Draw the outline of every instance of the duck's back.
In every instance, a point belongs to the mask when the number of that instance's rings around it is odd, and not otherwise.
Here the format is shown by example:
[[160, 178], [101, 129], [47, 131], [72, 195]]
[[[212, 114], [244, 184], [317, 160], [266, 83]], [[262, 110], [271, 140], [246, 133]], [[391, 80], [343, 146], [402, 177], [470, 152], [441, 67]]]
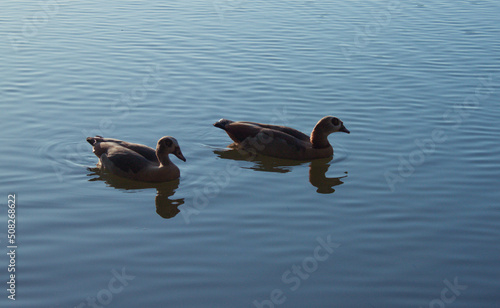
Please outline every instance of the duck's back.
[[117, 139], [109, 138], [104, 138], [100, 136], [96, 136], [94, 137], [88, 137], [87, 140], [90, 144], [94, 146], [100, 143], [104, 143], [115, 144], [129, 149], [137, 153], [142, 156], [148, 160], [157, 164], [159, 163], [156, 155], [156, 151], [152, 148], [141, 144], [131, 143]]
[[310, 136], [307, 135], [297, 130], [290, 127], [277, 125], [266, 124], [251, 122], [239, 122], [242, 123], [247, 123], [258, 126], [262, 128], [265, 128], [282, 132], [300, 140], [305, 141], [310, 141]]
[[243, 142], [247, 138], [255, 137], [258, 134], [265, 130], [269, 133], [273, 133], [274, 132], [277, 136], [281, 133], [288, 134], [291, 138], [295, 138], [298, 141], [310, 142], [310, 137], [307, 135], [295, 129], [289, 127], [276, 125], [257, 123], [256, 122], [242, 121], [235, 122], [230, 120], [225, 119], [221, 119], [213, 125], [226, 131], [233, 140], [238, 143]]

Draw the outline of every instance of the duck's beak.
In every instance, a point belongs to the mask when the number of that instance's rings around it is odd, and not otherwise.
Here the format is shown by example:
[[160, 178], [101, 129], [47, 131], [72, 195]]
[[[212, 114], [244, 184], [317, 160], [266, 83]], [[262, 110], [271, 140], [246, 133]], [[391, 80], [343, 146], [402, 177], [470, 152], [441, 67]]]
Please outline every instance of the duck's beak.
[[348, 134], [350, 134], [350, 132], [344, 125], [343, 123], [341, 127], [339, 130], [340, 132], [344, 132]]
[[183, 161], [186, 162], [186, 159], [183, 155], [180, 149], [181, 148], [177, 148], [173, 154], [178, 158]]

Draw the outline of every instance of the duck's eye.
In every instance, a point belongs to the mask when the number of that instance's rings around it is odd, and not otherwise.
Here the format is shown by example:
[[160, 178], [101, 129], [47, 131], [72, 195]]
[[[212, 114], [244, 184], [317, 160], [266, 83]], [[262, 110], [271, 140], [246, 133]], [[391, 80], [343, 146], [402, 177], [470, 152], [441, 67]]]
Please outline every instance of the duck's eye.
[[165, 138], [164, 143], [166, 147], [170, 147], [172, 144], [172, 140], [168, 139], [166, 139]]
[[339, 124], [339, 119], [337, 118], [332, 118], [332, 122], [334, 126], [338, 126]]

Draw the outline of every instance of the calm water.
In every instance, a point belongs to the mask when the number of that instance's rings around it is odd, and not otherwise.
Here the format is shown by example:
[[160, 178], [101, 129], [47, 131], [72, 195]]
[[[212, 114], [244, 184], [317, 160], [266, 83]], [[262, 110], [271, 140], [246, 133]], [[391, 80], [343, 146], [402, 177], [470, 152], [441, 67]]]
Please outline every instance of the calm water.
[[[498, 307], [500, 303], [500, 212], [498, 185], [500, 158], [500, 40], [500, 3], [496, 1], [248, 1], [199, 0], [189, 1], [3, 1], [0, 23], [1, 45], [0, 183], [4, 202], [0, 244], [6, 253], [7, 193], [17, 193], [17, 301], [8, 300], [6, 289], [0, 299], [1, 307], [92, 307], [92, 301], [103, 307]], [[288, 125], [309, 133], [317, 120], [325, 115], [336, 115], [352, 133], [329, 136], [336, 152], [333, 159], [302, 163], [262, 158], [250, 161], [225, 148], [231, 141], [223, 131], [210, 126], [221, 117]], [[183, 174], [179, 181], [156, 186], [133, 185], [89, 170], [97, 161], [84, 137], [97, 134], [152, 145], [163, 135], [176, 136], [188, 162], [173, 159]], [[8, 257], [4, 252], [0, 258], [2, 283], [6, 286]]]

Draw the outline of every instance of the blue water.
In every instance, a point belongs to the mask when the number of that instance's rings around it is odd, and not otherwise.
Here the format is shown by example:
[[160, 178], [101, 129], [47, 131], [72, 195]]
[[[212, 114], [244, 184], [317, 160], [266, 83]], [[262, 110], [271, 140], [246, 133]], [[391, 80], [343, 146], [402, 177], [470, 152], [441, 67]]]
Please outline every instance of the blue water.
[[[92, 302], [103, 307], [496, 307], [500, 304], [500, 213], [498, 183], [500, 159], [500, 68], [500, 3], [496, 1], [247, 1], [243, 0], [145, 1], [4, 1], [0, 20], [1, 50], [0, 180], [4, 202], [0, 244], [7, 253], [7, 194], [17, 193], [16, 301], [9, 300], [5, 289], [0, 297], [0, 307], [92, 307]], [[225, 148], [231, 141], [225, 133], [211, 125], [220, 118], [287, 125], [308, 133], [325, 114], [340, 117], [352, 134], [332, 134], [329, 139], [335, 150], [334, 158], [304, 163], [260, 157], [250, 161]], [[133, 184], [92, 171], [97, 161], [84, 137], [96, 134], [154, 146], [160, 137], [171, 134], [178, 140], [187, 162], [171, 158], [181, 171], [181, 180], [156, 186]], [[0, 256], [0, 278], [7, 282], [8, 255]]]

